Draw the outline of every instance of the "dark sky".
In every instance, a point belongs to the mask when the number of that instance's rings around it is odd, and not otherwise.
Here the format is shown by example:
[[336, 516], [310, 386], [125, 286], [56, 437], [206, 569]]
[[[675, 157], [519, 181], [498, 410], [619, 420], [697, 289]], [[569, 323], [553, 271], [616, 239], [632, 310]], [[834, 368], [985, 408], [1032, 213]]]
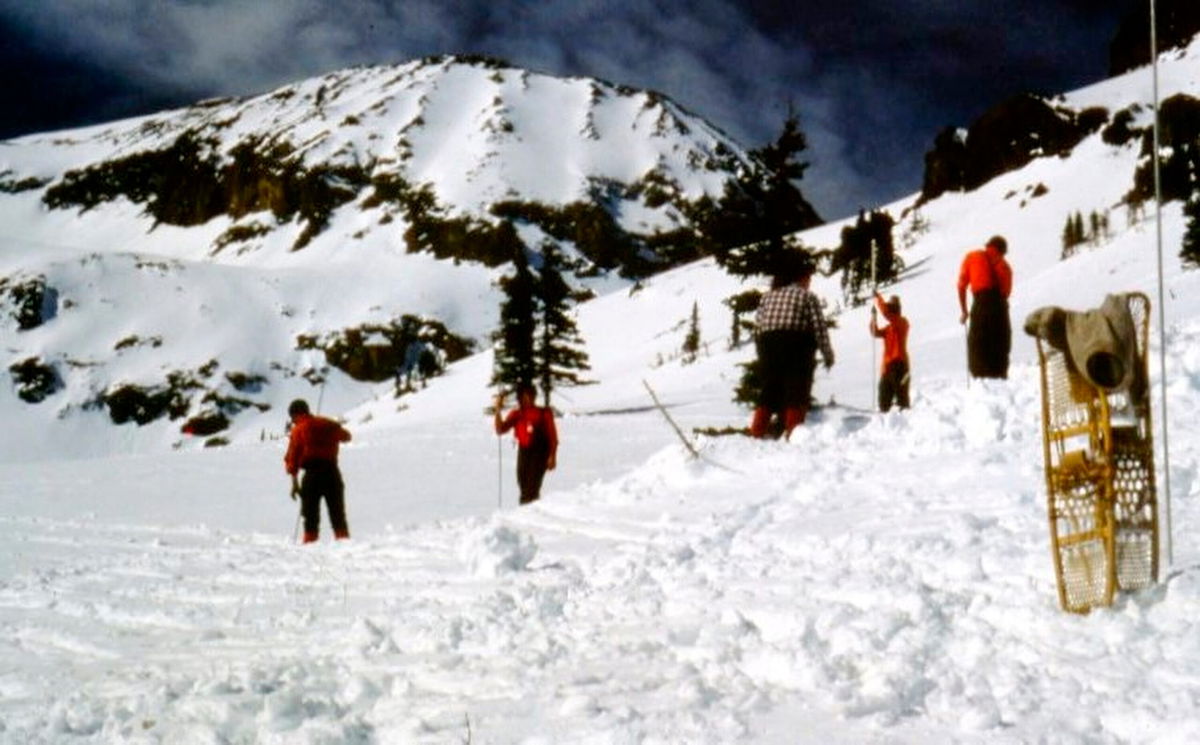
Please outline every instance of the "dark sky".
[[437, 53], [478, 53], [501, 57], [516, 65], [554, 74], [584, 75], [663, 92], [752, 148], [777, 135], [790, 104], [799, 114], [810, 143], [810, 169], [801, 187], [825, 218], [837, 218], [918, 190], [924, 155], [941, 126], [968, 124], [988, 107], [1017, 92], [1061, 93], [1106, 77], [1109, 45], [1122, 16], [1142, 0], [676, 0], [21, 0], [0, 0], [0, 65], [4, 65], [0, 139], [139, 114], [215, 96], [256, 94], [292, 81], [351, 65], [399, 62]]

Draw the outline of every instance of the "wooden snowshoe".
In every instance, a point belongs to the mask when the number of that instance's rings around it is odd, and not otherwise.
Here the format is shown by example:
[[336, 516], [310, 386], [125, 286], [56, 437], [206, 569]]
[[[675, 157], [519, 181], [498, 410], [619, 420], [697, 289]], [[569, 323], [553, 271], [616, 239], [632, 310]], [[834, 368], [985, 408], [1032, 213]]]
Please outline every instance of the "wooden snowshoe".
[[1136, 361], [1145, 385], [1137, 401], [1128, 388], [1111, 392], [1094, 385], [1072, 367], [1065, 353], [1038, 337], [1037, 342], [1042, 393], [1044, 461], [1051, 546], [1060, 603], [1064, 610], [1081, 613], [1111, 604], [1115, 591], [1140, 589], [1158, 581], [1158, 525], [1148, 373], [1149, 300], [1142, 292], [1125, 295], [1136, 329], [1137, 348]]

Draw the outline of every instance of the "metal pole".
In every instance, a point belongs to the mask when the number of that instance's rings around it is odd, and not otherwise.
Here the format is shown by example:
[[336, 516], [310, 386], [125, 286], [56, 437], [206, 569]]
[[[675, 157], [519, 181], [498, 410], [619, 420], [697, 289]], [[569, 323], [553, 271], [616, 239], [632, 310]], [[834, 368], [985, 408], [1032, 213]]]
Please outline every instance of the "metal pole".
[[1160, 347], [1161, 438], [1163, 445], [1163, 463], [1164, 507], [1167, 566], [1173, 566], [1173, 552], [1168, 424], [1166, 358], [1165, 304], [1162, 223], [1162, 192], [1160, 170], [1160, 129], [1158, 60], [1155, 0], [1149, 0], [1150, 26], [1150, 50], [1152, 66], [1153, 96], [1153, 165], [1156, 211], [1156, 225], [1158, 304]]
[[[870, 312], [873, 319], [875, 316], [875, 294], [877, 290], [877, 239], [871, 238], [871, 260], [870, 264], [872, 293], [870, 301]], [[875, 336], [872, 332], [870, 356], [871, 360], [871, 386], [868, 390], [873, 392], [868, 398], [869, 405], [865, 408], [872, 410], [876, 408], [875, 403], [876, 396], [872, 394], [876, 389], [878, 379], [875, 366]]]
[[502, 487], [503, 479], [502, 456], [502, 436], [497, 434], [498, 471], [498, 477], [497, 508], [502, 510]]

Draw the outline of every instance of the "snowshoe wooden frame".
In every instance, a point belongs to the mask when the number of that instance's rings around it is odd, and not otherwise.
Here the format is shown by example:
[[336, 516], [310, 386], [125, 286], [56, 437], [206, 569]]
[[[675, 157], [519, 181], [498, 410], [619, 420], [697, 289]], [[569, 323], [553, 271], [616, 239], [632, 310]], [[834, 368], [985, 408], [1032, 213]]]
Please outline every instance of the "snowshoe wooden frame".
[[[1091, 384], [1070, 365], [1064, 353], [1037, 338], [1042, 395], [1044, 461], [1051, 546], [1061, 608], [1070, 612], [1085, 613], [1097, 606], [1110, 606], [1115, 590], [1136, 590], [1157, 582], [1159, 541], [1150, 399], [1148, 391], [1136, 401], [1128, 390], [1106, 391]], [[1126, 295], [1137, 333], [1137, 365], [1148, 388], [1149, 298], [1140, 292]]]

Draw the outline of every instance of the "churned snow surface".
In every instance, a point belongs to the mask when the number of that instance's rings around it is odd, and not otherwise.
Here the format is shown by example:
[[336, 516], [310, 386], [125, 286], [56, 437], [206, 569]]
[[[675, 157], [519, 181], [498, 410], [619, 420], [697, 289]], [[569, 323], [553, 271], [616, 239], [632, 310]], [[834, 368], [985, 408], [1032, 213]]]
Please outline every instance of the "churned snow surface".
[[[649, 400], [647, 380], [683, 429], [745, 425], [748, 412], [729, 401], [749, 346], [729, 349], [731, 318], [722, 300], [745, 286], [704, 261], [601, 296], [578, 309], [596, 384], [556, 394], [562, 447], [539, 504], [515, 508], [514, 451], [489, 430], [489, 351], [464, 360], [419, 394], [396, 400], [385, 386], [370, 396], [333, 375], [327, 393], [296, 383], [275, 396], [305, 395], [345, 421], [356, 437], [343, 451], [352, 541], [295, 545], [296, 505], [288, 499], [278, 405], [215, 451], [180, 441], [174, 424], [114, 427], [102, 412], [22, 403], [10, 389], [0, 393], [5, 458], [0, 463], [0, 743], [589, 743], [1188, 743], [1200, 740], [1200, 513], [1200, 272], [1184, 270], [1176, 256], [1184, 223], [1177, 203], [1164, 210], [1167, 399], [1169, 408], [1172, 551], [1157, 585], [1082, 617], [1059, 611], [1050, 557], [1041, 462], [1040, 403], [1033, 343], [1019, 331], [1026, 313], [1045, 304], [1094, 308], [1108, 292], [1144, 291], [1157, 306], [1154, 213], [1130, 221], [1116, 206], [1131, 182], [1137, 146], [1103, 147], [1096, 135], [1068, 158], [1041, 159], [970, 194], [949, 194], [900, 221], [907, 274], [884, 292], [900, 294], [912, 326], [914, 405], [907, 412], [871, 412], [873, 346], [864, 307], [843, 307], [835, 279], [816, 283], [837, 318], [835, 367], [819, 373], [815, 393], [825, 403], [788, 442], [692, 436], [702, 458], [693, 459]], [[142, 263], [130, 255], [47, 257], [67, 289], [108, 278], [92, 309], [98, 334], [122, 317], [143, 338], [160, 333], [161, 316], [129, 300], [129, 287], [153, 287], [152, 302], [185, 291], [246, 306], [240, 322], [278, 345], [276, 302], [352, 318], [357, 288], [388, 298], [396, 263], [357, 273], [351, 263], [323, 267], [323, 284], [305, 280], [306, 258], [272, 269], [204, 263]], [[968, 382], [953, 287], [960, 254], [997, 232], [1007, 235], [1015, 273], [1013, 370], [1008, 381]], [[187, 323], [205, 333], [163, 341], [176, 361], [268, 356], [199, 308]], [[1112, 236], [1061, 261], [1059, 237], [1068, 212], [1111, 209]], [[84, 332], [58, 319], [4, 343], [32, 354]], [[53, 235], [31, 203], [6, 207], [12, 230], [32, 239]], [[695, 303], [706, 345], [695, 363], [684, 365], [678, 354]], [[1160, 469], [1161, 376], [1156, 324], [1152, 371]], [[71, 341], [83, 362], [112, 348], [107, 338]], [[1124, 99], [1146, 100], [1148, 74], [1122, 78]], [[491, 295], [464, 309], [483, 328], [496, 313]], [[809, 246], [836, 246], [839, 224], [804, 234]], [[115, 208], [78, 218], [100, 233], [116, 221]], [[106, 361], [136, 379], [136, 355]], [[138, 253], [170, 234], [141, 236]]]
[[[1196, 523], [1200, 327], [1193, 323], [1172, 338], [1176, 559], [1157, 586], [1082, 618], [1058, 610], [1049, 555], [1040, 466], [1039, 402], [1034, 368], [1020, 364], [1009, 381], [967, 384], [951, 375], [922, 378], [912, 411], [880, 415], [835, 406], [818, 411], [790, 442], [760, 442], [738, 437], [699, 439], [703, 461], [691, 458], [654, 412], [562, 417], [563, 455], [539, 505], [514, 509], [510, 448], [502, 445], [504, 493], [497, 488], [497, 451], [480, 416], [459, 431], [364, 431], [344, 455], [353, 541], [298, 547], [277, 445], [233, 447], [224, 451], [8, 465], [0, 469], [0, 627], [0, 743], [403, 743], [1190, 742], [1200, 735], [1199, 557], [1189, 536]], [[727, 406], [675, 396], [671, 404], [684, 426], [731, 418]], [[457, 496], [438, 506], [421, 496], [438, 488]], [[646, 457], [632, 458], [622, 440], [641, 442]]]

